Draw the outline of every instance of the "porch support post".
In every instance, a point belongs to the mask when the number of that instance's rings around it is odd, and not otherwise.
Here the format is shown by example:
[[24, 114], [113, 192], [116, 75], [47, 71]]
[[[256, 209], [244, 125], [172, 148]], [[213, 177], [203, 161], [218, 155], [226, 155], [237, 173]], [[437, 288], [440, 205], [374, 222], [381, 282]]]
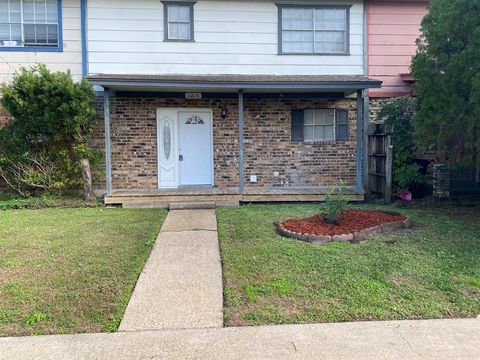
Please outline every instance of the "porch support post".
[[243, 90], [239, 90], [238, 95], [238, 105], [239, 127], [239, 190], [241, 196], [244, 192], [244, 101]]
[[363, 131], [364, 123], [363, 100], [362, 91], [358, 89], [357, 94], [357, 102], [356, 125], [356, 172], [355, 191], [358, 193], [362, 193], [364, 189], [363, 188], [363, 179], [362, 166], [364, 143], [363, 138], [364, 140]]
[[112, 186], [111, 163], [111, 142], [110, 119], [110, 92], [108, 88], [104, 88], [104, 122], [105, 144], [105, 154], [106, 176], [106, 188], [107, 196], [112, 196]]
[[363, 99], [363, 112], [364, 116], [363, 137], [363, 183], [366, 199], [370, 196], [369, 192], [368, 177], [369, 162], [368, 151], [369, 151], [368, 146], [368, 136], [370, 119], [369, 106], [369, 96], [367, 91], [365, 89]]

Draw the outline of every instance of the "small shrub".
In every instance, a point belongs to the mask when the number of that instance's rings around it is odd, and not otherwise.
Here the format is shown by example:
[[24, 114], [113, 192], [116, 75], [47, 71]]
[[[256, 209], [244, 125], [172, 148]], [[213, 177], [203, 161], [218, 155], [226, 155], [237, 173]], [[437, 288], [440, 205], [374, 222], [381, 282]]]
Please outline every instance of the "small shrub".
[[343, 189], [346, 184], [342, 180], [339, 186], [335, 186], [331, 187], [325, 196], [325, 201], [322, 203], [320, 211], [321, 215], [325, 217], [324, 218], [333, 222], [336, 222], [338, 218], [343, 212], [347, 208], [348, 200], [344, 193]]

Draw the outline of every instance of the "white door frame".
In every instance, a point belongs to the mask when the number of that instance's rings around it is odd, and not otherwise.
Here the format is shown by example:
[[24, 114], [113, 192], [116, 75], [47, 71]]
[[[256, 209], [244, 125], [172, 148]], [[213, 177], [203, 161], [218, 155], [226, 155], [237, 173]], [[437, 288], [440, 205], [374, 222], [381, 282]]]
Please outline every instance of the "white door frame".
[[[179, 146], [179, 112], [204, 112], [209, 113], [210, 117], [210, 160], [212, 187], [215, 185], [214, 171], [213, 124], [213, 110], [210, 108], [197, 108], [184, 107], [180, 108], [157, 108], [156, 114], [157, 118], [157, 171], [158, 189], [174, 188], [178, 188], [180, 184]], [[160, 122], [165, 118], [165, 115], [171, 115], [173, 124], [171, 131], [172, 138], [171, 139], [171, 151], [175, 164], [175, 182], [170, 186], [162, 186], [160, 173], [161, 169], [161, 160], [164, 158], [163, 153], [163, 146], [161, 137], [162, 131]]]

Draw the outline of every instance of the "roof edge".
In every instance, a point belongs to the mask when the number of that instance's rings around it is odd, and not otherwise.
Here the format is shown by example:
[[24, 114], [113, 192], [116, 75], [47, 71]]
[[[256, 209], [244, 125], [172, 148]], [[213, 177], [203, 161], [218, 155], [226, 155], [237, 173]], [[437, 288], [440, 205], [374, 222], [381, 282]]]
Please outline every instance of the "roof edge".
[[159, 75], [111, 75], [99, 74], [87, 77], [92, 84], [107, 87], [117, 87], [126, 86], [132, 88], [139, 88], [147, 86], [157, 88], [219, 89], [242, 90], [280, 90], [285, 88], [295, 90], [334, 89], [345, 89], [349, 90], [356, 89], [361, 90], [371, 88], [381, 88], [382, 81], [358, 76], [331, 75], [325, 76], [306, 76], [302, 75], [297, 77], [289, 75], [285, 76], [266, 76], [262, 75], [258, 76], [258, 80], [253, 80], [256, 76], [228, 75], [196, 75], [188, 76], [184, 75], [176, 77], [172, 75], [165, 76]]

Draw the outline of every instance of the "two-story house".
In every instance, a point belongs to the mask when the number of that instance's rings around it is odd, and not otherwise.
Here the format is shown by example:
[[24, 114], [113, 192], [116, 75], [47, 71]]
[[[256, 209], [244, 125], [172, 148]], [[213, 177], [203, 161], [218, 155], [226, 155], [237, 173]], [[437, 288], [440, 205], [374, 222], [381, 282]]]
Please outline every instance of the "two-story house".
[[326, 187], [346, 180], [352, 199], [363, 199], [364, 126], [368, 119], [364, 98], [365, 89], [379, 89], [382, 82], [368, 77], [366, 49], [367, 11], [363, 0], [327, 1], [232, 1], [200, 0], [195, 2], [148, 0], [0, 0], [0, 53], [2, 76], [6, 79], [17, 65], [44, 62], [53, 69], [70, 69], [75, 76], [87, 76], [100, 92], [97, 103], [100, 125], [96, 142], [105, 148], [107, 203], [121, 203], [151, 201], [163, 203], [193, 195], [200, 200], [213, 199], [219, 203], [246, 201], [322, 200]]

